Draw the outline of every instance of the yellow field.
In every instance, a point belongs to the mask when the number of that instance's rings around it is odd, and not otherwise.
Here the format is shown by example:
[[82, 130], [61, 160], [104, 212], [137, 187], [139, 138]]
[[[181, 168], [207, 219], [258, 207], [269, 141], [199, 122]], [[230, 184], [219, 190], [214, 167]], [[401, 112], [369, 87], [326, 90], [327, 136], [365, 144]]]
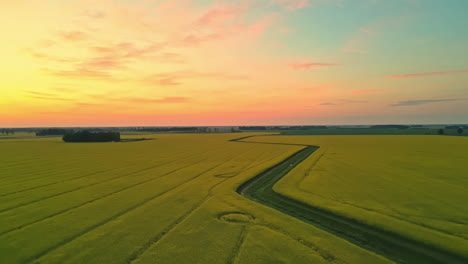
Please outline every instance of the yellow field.
[[[235, 191], [240, 184], [299, 150], [300, 146], [253, 144], [227, 141], [241, 134], [159, 134], [144, 136], [155, 140], [123, 143], [64, 143], [58, 138], [0, 139], [0, 263], [260, 263], [390, 263], [385, 259], [317, 228], [240, 196]], [[287, 195], [308, 194], [300, 198], [316, 204], [316, 199], [308, 193], [316, 187], [317, 178], [307, 176], [301, 185], [306, 191], [286, 188]], [[313, 137], [263, 137], [269, 140], [285, 140], [314, 141]], [[281, 183], [281, 190], [285, 189], [286, 182], [296, 182], [296, 172]], [[305, 163], [306, 169], [317, 155], [313, 154]], [[365, 200], [358, 196], [357, 201]]]
[[365, 223], [412, 237], [424, 242], [468, 256], [468, 185], [468, 139], [464, 137], [436, 136], [367, 136], [268, 136], [245, 139], [251, 141], [308, 144], [322, 146], [319, 150], [295, 168], [275, 186], [274, 190], [289, 197], [345, 215]]

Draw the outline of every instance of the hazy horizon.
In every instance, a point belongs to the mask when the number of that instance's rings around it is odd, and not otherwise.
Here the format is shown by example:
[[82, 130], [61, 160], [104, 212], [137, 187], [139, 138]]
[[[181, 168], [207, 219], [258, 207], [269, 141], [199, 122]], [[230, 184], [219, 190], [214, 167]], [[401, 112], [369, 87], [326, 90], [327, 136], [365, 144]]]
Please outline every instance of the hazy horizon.
[[24, 126], [12, 127], [2, 127], [0, 128], [13, 129], [18, 129], [51, 128], [150, 128], [179, 127], [237, 127], [284, 127], [305, 126], [303, 127], [312, 126], [326, 126], [331, 128], [336, 127], [362, 127], [380, 125], [395, 125], [418, 126], [418, 125], [425, 126], [442, 126], [459, 125], [461, 126], [468, 125], [468, 123], [435, 123], [431, 124], [427, 123], [384, 123], [380, 124], [331, 124], [327, 125], [321, 124], [304, 124], [288, 125], [283, 124], [263, 125], [259, 124], [247, 125], [184, 125], [166, 126], [162, 125], [158, 126], [148, 125], [139, 125], [135, 126], [127, 125], [103, 126], [34, 126], [28, 127]]

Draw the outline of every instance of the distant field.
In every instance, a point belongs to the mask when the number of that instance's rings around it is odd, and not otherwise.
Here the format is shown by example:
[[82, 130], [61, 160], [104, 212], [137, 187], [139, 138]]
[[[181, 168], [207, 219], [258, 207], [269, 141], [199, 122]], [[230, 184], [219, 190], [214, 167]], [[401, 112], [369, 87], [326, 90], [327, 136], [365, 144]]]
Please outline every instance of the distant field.
[[[381, 128], [377, 129], [369, 128], [329, 128], [325, 129], [318, 129], [296, 130], [290, 130], [278, 131], [283, 134], [288, 135], [438, 135], [438, 129], [434, 128], [410, 128], [406, 129], [388, 128]], [[457, 129], [444, 129], [444, 135], [468, 136], [468, 132], [466, 128], [462, 134], [458, 134]]]
[[34, 137], [35, 135], [35, 133], [31, 132], [15, 132], [14, 134], [10, 134], [6, 135], [7, 134], [1, 134], [0, 132], [0, 139], [8, 139], [12, 138], [27, 137]]
[[[32, 137], [5, 139], [0, 141], [0, 244], [0, 263], [249, 263], [390, 263], [386, 259], [360, 248], [322, 230], [240, 196], [234, 191], [245, 181], [286, 158], [303, 147], [273, 144], [253, 144], [227, 141], [241, 136], [235, 134], [168, 134], [144, 135], [154, 140], [122, 143], [63, 143], [60, 138], [40, 138]], [[285, 137], [263, 137], [267, 139], [291, 140]], [[296, 137], [301, 141], [307, 137]]]
[[380, 228], [405, 235], [448, 250], [467, 256], [468, 252], [468, 190], [468, 140], [464, 137], [436, 136], [264, 136], [246, 140], [265, 142], [308, 144], [322, 146], [317, 152], [296, 167], [282, 180], [273, 189], [284, 195], [337, 213]]

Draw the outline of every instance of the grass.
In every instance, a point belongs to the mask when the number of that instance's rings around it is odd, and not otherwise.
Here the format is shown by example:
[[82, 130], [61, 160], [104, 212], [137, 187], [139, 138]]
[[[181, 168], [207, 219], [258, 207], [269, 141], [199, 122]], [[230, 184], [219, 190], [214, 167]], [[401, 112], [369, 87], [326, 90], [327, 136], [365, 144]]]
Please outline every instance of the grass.
[[[240, 134], [158, 134], [144, 136], [153, 140], [122, 143], [64, 143], [58, 138], [13, 138], [0, 141], [0, 237], [0, 258], [2, 263], [123, 263], [242, 263], [246, 261], [269, 262], [273, 256], [290, 263], [302, 260], [310, 262], [355, 263], [389, 263], [386, 259], [355, 246], [326, 232], [238, 195], [234, 190], [248, 179], [283, 160], [302, 147], [293, 145], [247, 144], [229, 141]], [[274, 255], [262, 254], [253, 249], [261, 247], [274, 251]], [[300, 254], [292, 259], [291, 254]]]
[[282, 195], [346, 217], [371, 226], [420, 241], [431, 247], [441, 248], [450, 252], [467, 257], [468, 247], [468, 212], [464, 202], [468, 200], [466, 189], [468, 185], [468, 169], [465, 165], [468, 143], [465, 137], [423, 136], [269, 136], [246, 140], [281, 143], [321, 145], [316, 153], [293, 169], [284, 179], [274, 186], [274, 190]]
[[316, 207], [310, 205], [277, 193], [273, 189], [274, 185], [283, 177], [311, 154], [319, 148], [312, 146], [307, 146], [277, 165], [256, 176], [239, 187], [237, 191], [241, 194], [253, 200], [261, 203], [308, 223], [310, 223], [339, 236], [361, 247], [369, 249], [397, 262], [410, 263], [466, 263], [467, 258], [440, 249], [436, 247], [432, 247], [422, 242], [385, 230], [379, 229], [356, 220], [342, 215], [336, 214], [331, 211]]

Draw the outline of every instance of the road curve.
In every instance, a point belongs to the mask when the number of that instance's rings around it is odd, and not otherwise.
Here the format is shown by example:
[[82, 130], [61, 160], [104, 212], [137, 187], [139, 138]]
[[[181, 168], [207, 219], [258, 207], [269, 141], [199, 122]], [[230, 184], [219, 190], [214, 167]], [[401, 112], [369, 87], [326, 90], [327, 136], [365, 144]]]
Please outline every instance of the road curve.
[[[468, 263], [468, 259], [465, 257], [405, 236], [369, 225], [363, 223], [356, 220], [291, 198], [278, 193], [273, 190], [273, 186], [283, 177], [296, 166], [308, 157], [319, 148], [318, 146], [304, 145], [299, 145], [305, 147], [276, 165], [255, 176], [238, 187], [236, 192], [251, 200], [272, 208], [331, 233], [348, 241], [362, 248], [366, 249], [398, 263], [415, 263], [434, 264], [438, 263], [449, 264], [464, 264]], [[298, 145], [297, 144], [268, 143], [264, 142], [242, 141], [244, 139], [253, 137], [255, 136], [249, 136], [231, 140], [232, 141], [242, 143], [251, 143], [291, 145]]]

